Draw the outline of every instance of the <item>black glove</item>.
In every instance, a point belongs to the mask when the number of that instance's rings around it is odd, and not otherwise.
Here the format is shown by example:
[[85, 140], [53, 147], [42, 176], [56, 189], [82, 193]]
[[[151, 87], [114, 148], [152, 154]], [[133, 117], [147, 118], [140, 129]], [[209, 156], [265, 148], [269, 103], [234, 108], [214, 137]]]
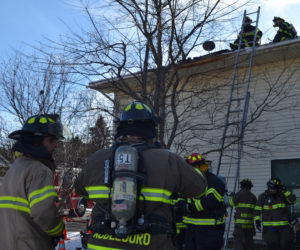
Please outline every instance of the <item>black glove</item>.
[[259, 220], [254, 221], [256, 222], [256, 227], [258, 231], [261, 231], [261, 221]]
[[195, 205], [193, 200], [192, 199], [192, 203], [188, 203], [188, 212], [193, 213], [197, 213], [198, 211]]
[[178, 215], [182, 215], [186, 213], [187, 209], [187, 205], [188, 207], [186, 200], [182, 199], [180, 199], [177, 203], [176, 201], [175, 207], [174, 205], [175, 210]]

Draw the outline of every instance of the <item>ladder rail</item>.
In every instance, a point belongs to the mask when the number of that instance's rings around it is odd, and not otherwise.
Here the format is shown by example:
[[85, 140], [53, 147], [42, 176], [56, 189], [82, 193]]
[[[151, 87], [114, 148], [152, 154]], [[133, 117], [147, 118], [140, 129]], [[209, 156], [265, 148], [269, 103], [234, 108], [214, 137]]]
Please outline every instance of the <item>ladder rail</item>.
[[[238, 110], [242, 113], [241, 121], [238, 115], [239, 124], [236, 128], [238, 131], [236, 138], [238, 139], [233, 142], [233, 144], [237, 143], [237, 150], [232, 148], [232, 152], [236, 151], [237, 156], [235, 166], [236, 166], [233, 187], [233, 193], [236, 190], [239, 176], [240, 174], [240, 165], [242, 156], [244, 140], [244, 135], [247, 118], [250, 97], [249, 86], [250, 88], [251, 75], [257, 35], [258, 25], [260, 10], [259, 6], [257, 12], [248, 13], [248, 15], [256, 13], [256, 20], [251, 23], [255, 23], [254, 36], [253, 42], [249, 59], [248, 70], [247, 77], [244, 76], [243, 83], [246, 77], [247, 78], [244, 90], [244, 98], [239, 98], [239, 89], [237, 89], [237, 98], [233, 98], [233, 93], [237, 85], [236, 80], [238, 77], [239, 57], [242, 41], [244, 27], [245, 23], [245, 19], [247, 14], [246, 9], [244, 12], [242, 26], [239, 39], [239, 45], [236, 54], [230, 94], [224, 128], [220, 151], [217, 171], [217, 175], [219, 175], [220, 170], [222, 163], [224, 151], [228, 148], [229, 151], [231, 147], [226, 147], [225, 142], [227, 137], [228, 127], [235, 123], [231, 121], [229, 124], [230, 114], [239, 114]], [[233, 211], [233, 206], [230, 210], [229, 220], [226, 226], [226, 234], [224, 244], [224, 250], [226, 250], [227, 246]], [[233, 112], [231, 109], [232, 103], [234, 99], [238, 99], [238, 107]], [[243, 105], [243, 109], [240, 109], [240, 101], [244, 101]]]

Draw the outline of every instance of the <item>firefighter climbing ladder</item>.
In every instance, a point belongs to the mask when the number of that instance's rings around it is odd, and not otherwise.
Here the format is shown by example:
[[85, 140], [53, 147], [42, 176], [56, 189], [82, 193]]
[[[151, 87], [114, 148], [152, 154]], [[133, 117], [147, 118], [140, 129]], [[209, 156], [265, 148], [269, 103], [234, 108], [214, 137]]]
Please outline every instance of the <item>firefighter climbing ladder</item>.
[[[243, 140], [245, 127], [247, 119], [247, 115], [250, 96], [249, 87], [250, 83], [253, 59], [256, 44], [255, 44], [257, 33], [260, 8], [258, 6], [258, 10], [254, 12], [248, 13], [244, 10], [243, 20], [241, 30], [239, 37], [239, 45], [236, 54], [230, 94], [225, 121], [225, 123], [220, 150], [217, 171], [217, 175], [219, 175], [221, 166], [224, 174], [224, 171], [228, 170], [227, 183], [233, 184], [233, 192], [235, 192], [239, 176], [241, 156], [243, 149]], [[256, 25], [255, 26], [253, 45], [245, 50], [241, 50], [241, 46], [243, 43], [242, 38], [242, 34], [245, 23], [245, 16], [251, 17], [251, 15], [255, 16], [255, 20], [251, 23]], [[231, 207], [229, 219], [226, 225], [226, 233], [224, 245], [224, 250], [226, 250], [231, 222], [232, 214], [233, 209]], [[235, 166], [235, 174], [231, 175], [229, 174], [232, 166]], [[240, 55], [242, 51], [243, 56]], [[246, 55], [249, 49], [248, 55]]]

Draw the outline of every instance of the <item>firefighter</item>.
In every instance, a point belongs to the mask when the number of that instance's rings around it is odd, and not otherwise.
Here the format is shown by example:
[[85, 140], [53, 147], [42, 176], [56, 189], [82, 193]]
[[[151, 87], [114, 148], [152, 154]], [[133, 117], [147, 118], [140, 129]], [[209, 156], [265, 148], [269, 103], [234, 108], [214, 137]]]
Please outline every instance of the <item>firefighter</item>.
[[[233, 50], [237, 50], [239, 45], [240, 36], [242, 33], [242, 37], [241, 46], [240, 48], [251, 47], [253, 46], [253, 44], [255, 33], [255, 26], [251, 25], [252, 21], [248, 16], [245, 16], [245, 20], [244, 22], [243, 29], [236, 39], [233, 44], [231, 42], [230, 44], [230, 48]], [[262, 32], [258, 27], [256, 30], [256, 37], [255, 44], [256, 46], [259, 45], [259, 40], [260, 40], [262, 36]]]
[[[225, 184], [219, 177], [209, 171], [210, 162], [205, 160], [204, 157], [197, 153], [193, 153], [187, 157], [187, 162], [206, 175], [208, 187], [204, 195], [199, 198], [189, 198], [189, 208], [187, 214], [183, 216], [183, 221], [187, 226], [186, 237], [186, 241], [185, 243], [186, 249], [205, 250], [216, 250], [221, 249], [223, 242], [223, 236], [225, 228], [225, 219], [226, 209], [224, 204]], [[196, 183], [190, 183], [193, 185]]]
[[62, 126], [57, 115], [51, 115], [46, 114], [31, 116], [24, 124], [21, 130], [14, 131], [8, 137], [17, 141], [12, 150], [15, 152], [17, 157], [5, 175], [0, 188], [0, 219], [3, 230], [0, 235], [1, 249], [21, 250], [54, 250], [64, 229], [63, 221], [59, 214], [54, 202], [58, 201], [57, 194], [53, 187], [55, 166], [52, 156], [57, 146], [58, 140], [62, 138]]
[[234, 244], [233, 246], [234, 250], [254, 250], [253, 237], [255, 232], [253, 220], [254, 214], [254, 210], [257, 200], [255, 195], [250, 191], [253, 185], [250, 179], [243, 179], [240, 183], [241, 190], [235, 194], [230, 196], [229, 201], [230, 205], [235, 207], [235, 225], [233, 234], [234, 238]]
[[261, 222], [263, 227], [263, 239], [267, 244], [269, 250], [289, 250], [293, 249], [294, 234], [293, 230], [289, 224], [289, 217], [288, 206], [296, 203], [296, 196], [286, 189], [284, 185], [282, 185], [279, 178], [270, 179], [267, 183], [267, 189], [263, 194], [259, 195], [257, 203], [255, 207], [255, 215], [254, 219], [256, 223], [256, 226], [259, 231], [261, 230]]
[[[115, 145], [108, 149], [102, 149], [96, 152], [89, 158], [86, 166], [75, 181], [75, 189], [77, 193], [93, 200], [96, 204], [92, 212], [92, 236], [88, 242], [88, 249], [175, 249], [174, 237], [176, 229], [173, 217], [173, 207], [170, 196], [174, 193], [180, 193], [185, 196], [194, 197], [202, 195], [207, 187], [207, 181], [203, 174], [190, 166], [180, 157], [168, 150], [160, 148], [154, 141], [157, 135], [156, 130], [158, 119], [149, 106], [142, 102], [134, 101], [126, 106], [121, 113], [120, 120], [117, 130]], [[118, 164], [126, 159], [127, 163], [134, 162], [131, 152], [131, 146], [138, 150], [138, 172], [117, 170]], [[126, 217], [130, 211], [134, 211], [134, 216], [125, 222], [114, 213], [118, 209], [124, 211], [119, 217]], [[118, 154], [125, 146], [129, 153]], [[124, 183], [116, 185], [119, 177]], [[135, 179], [137, 180], [137, 185], [128, 182]], [[122, 167], [127, 168], [125, 163]], [[133, 177], [128, 179], [128, 175]], [[194, 186], [189, 185], [194, 182]], [[131, 203], [135, 201], [135, 206]], [[132, 197], [134, 193], [138, 194]]]
[[273, 40], [273, 43], [280, 42], [286, 40], [295, 38], [297, 35], [297, 33], [293, 25], [287, 22], [283, 19], [275, 16], [273, 20], [274, 24], [273, 27], [277, 27], [279, 28]]

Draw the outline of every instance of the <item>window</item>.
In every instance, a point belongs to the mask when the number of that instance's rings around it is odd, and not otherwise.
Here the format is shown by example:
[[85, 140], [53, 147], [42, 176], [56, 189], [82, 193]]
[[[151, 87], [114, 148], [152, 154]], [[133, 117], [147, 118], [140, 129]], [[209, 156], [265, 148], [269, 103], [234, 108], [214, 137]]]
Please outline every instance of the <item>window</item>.
[[300, 159], [289, 159], [285, 160], [272, 160], [271, 163], [271, 174], [272, 178], [277, 177], [279, 177], [288, 190], [289, 190], [294, 194], [296, 195], [297, 199], [297, 203], [293, 206], [291, 207], [291, 211], [293, 212], [295, 216], [300, 217]]

